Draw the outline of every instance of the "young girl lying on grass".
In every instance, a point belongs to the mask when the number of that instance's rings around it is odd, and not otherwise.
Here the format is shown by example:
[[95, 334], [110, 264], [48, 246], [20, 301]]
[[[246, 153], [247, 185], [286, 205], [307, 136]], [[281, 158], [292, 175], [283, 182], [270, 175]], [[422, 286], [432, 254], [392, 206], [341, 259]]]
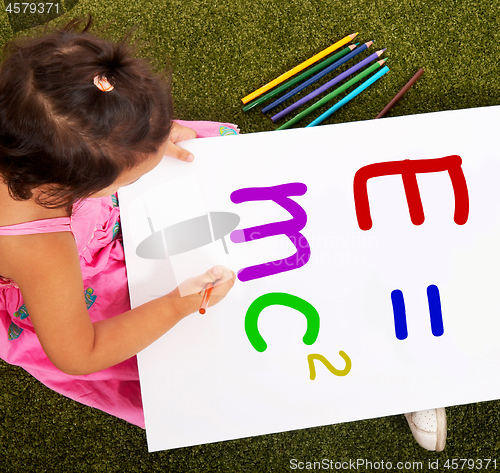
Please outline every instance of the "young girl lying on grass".
[[[119, 43], [106, 41], [89, 34], [91, 19], [81, 30], [81, 22], [74, 20], [62, 29], [46, 36], [9, 45], [8, 54], [0, 69], [0, 332], [0, 357], [8, 363], [20, 366], [50, 388], [70, 398], [102, 410], [142, 427], [144, 422], [135, 354], [156, 340], [183, 318], [199, 309], [203, 290], [210, 283], [215, 283], [209, 303], [216, 304], [224, 298], [234, 283], [235, 274], [218, 265], [191, 281], [193, 295], [180, 298], [179, 289], [134, 309], [130, 309], [124, 256], [119, 227], [119, 209], [115, 193], [121, 187], [130, 184], [155, 167], [165, 155], [186, 161], [194, 158], [174, 143], [195, 137], [197, 132], [172, 121], [173, 108], [168, 80], [154, 74], [145, 60], [134, 58], [125, 40]], [[222, 124], [194, 122], [205, 135], [216, 135]]]

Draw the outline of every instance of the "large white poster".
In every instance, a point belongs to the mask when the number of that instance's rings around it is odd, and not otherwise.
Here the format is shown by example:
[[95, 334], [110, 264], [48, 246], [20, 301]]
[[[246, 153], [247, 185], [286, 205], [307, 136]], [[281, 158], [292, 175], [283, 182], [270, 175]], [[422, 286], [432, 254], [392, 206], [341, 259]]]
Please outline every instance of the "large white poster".
[[500, 398], [500, 297], [500, 195], [500, 106], [280, 131], [194, 140], [182, 144], [197, 157], [189, 164], [166, 157], [156, 169], [119, 193], [132, 306], [136, 306], [170, 291], [185, 278], [202, 273], [215, 264], [230, 266], [239, 276], [234, 288], [221, 303], [208, 309], [206, 315], [192, 314], [138, 355], [149, 451], [159, 450], [439, 407]]

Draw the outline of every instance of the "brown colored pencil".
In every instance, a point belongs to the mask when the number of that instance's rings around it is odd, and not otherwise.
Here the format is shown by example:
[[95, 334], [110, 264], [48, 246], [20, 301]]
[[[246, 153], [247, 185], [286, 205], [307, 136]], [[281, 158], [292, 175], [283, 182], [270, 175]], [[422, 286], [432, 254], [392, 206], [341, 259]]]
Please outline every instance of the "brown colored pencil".
[[404, 95], [414, 84], [424, 72], [424, 69], [420, 68], [417, 72], [407, 83], [396, 95], [386, 106], [379, 114], [375, 117], [376, 119], [384, 117], [389, 111]]

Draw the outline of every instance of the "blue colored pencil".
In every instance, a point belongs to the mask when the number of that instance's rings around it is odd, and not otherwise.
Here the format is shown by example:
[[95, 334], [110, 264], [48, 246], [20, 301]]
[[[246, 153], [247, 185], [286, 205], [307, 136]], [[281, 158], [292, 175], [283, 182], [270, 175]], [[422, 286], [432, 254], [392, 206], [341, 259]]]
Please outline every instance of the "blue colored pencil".
[[356, 43], [346, 47], [339, 52], [315, 65], [299, 75], [289, 80], [283, 84], [261, 96], [255, 100], [243, 106], [243, 111], [247, 111], [259, 105], [280, 94], [287, 89], [299, 83], [314, 74], [320, 71], [352, 51], [360, 44]]
[[389, 71], [389, 67], [385, 66], [382, 69], [372, 76], [353, 91], [313, 121], [305, 127], [312, 127], [318, 125], [352, 99], [372, 84]]
[[320, 79], [357, 55], [364, 51], [373, 44], [373, 41], [369, 41], [337, 61], [316, 74], [281, 97], [262, 109], [262, 113], [266, 113], [301, 91], [313, 83]]
[[382, 49], [370, 55], [366, 58], [360, 61], [350, 68], [308, 94], [304, 97], [298, 100], [275, 115], [271, 117], [271, 121], [275, 122], [305, 103], [311, 100], [317, 96], [352, 74], [380, 57], [386, 49]]

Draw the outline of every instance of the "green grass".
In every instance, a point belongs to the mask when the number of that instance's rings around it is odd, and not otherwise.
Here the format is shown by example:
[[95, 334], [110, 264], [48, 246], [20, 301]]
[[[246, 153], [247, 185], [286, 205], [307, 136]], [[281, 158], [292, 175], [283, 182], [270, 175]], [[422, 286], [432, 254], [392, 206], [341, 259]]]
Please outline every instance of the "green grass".
[[[153, 58], [159, 69], [169, 60], [174, 66], [174, 92], [176, 116], [183, 119], [228, 121], [238, 124], [244, 133], [272, 130], [278, 127], [256, 109], [243, 113], [240, 98], [349, 33], [359, 31], [358, 41], [376, 40], [372, 49], [386, 48], [390, 72], [369, 89], [329, 118], [327, 124], [372, 119], [421, 66], [426, 73], [391, 112], [393, 116], [500, 104], [498, 61], [500, 38], [500, 0], [387, 0], [383, 1], [293, 0], [166, 0], [70, 1], [60, 2], [66, 13], [51, 21], [57, 25], [79, 15], [93, 14], [98, 29], [117, 40], [134, 25], [140, 26], [134, 37], [142, 42], [144, 55]], [[144, 431], [101, 412], [68, 400], [50, 391], [19, 368], [0, 363], [0, 471], [74, 472], [287, 472], [291, 458], [310, 461], [326, 458], [338, 461], [361, 458], [373, 461], [423, 461], [426, 466], [429, 459], [468, 458], [496, 458], [500, 465], [500, 401], [448, 408], [449, 433], [446, 450], [439, 454], [427, 452], [414, 443], [403, 415], [148, 454]], [[42, 31], [49, 18], [0, 13], [0, 45], [17, 36]], [[323, 107], [310, 120], [323, 112]]]

